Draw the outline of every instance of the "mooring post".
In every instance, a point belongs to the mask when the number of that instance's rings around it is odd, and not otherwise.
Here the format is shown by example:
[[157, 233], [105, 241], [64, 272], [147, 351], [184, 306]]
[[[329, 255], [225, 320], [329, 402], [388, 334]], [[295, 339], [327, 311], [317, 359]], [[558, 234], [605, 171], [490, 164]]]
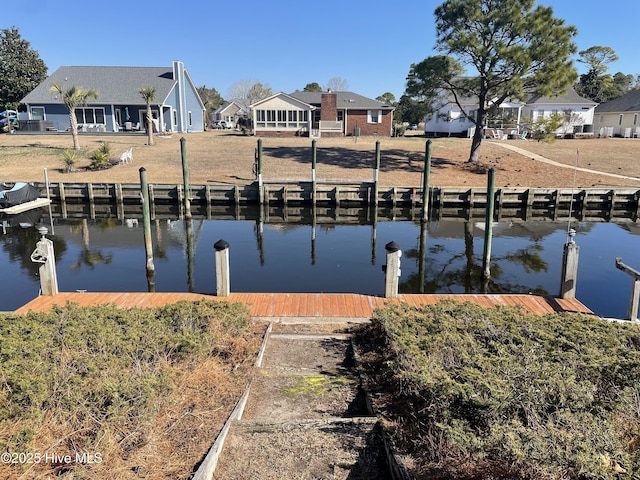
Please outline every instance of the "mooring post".
[[265, 201], [263, 188], [262, 169], [262, 139], [257, 139], [257, 150], [256, 169], [256, 173], [258, 182], [259, 196], [259, 203], [262, 205]]
[[379, 180], [380, 158], [380, 142], [378, 139], [376, 142], [375, 164], [374, 175], [374, 194], [373, 192], [374, 200], [374, 207], [377, 208], [378, 204], [378, 200], [379, 186], [378, 184]]
[[571, 299], [575, 298], [577, 285], [577, 277], [579, 254], [579, 248], [574, 239], [576, 232], [573, 228], [568, 231], [568, 239], [563, 248], [562, 274], [560, 286], [559, 297], [563, 299]]
[[423, 178], [422, 195], [422, 205], [421, 220], [423, 223], [428, 221], [429, 207], [430, 209], [429, 202], [430, 174], [431, 162], [431, 158], [432, 142], [429, 138], [426, 143], [425, 157]]
[[180, 140], [181, 146], [182, 170], [183, 174], [184, 194], [184, 199], [185, 219], [191, 219], [190, 198], [191, 193], [190, 189], [189, 176], [186, 148], [186, 138], [182, 137]]
[[617, 268], [632, 276], [632, 286], [631, 297], [628, 312], [628, 320], [639, 322], [638, 313], [640, 298], [640, 271], [634, 269], [623, 263], [621, 258], [617, 257], [615, 260], [616, 269]]
[[146, 170], [143, 166], [139, 170], [141, 190], [142, 200], [143, 228], [144, 226], [144, 238], [146, 257], [146, 263], [147, 275], [154, 270], [152, 241], [151, 232], [150, 210], [149, 191], [147, 181]]
[[385, 298], [396, 298], [398, 294], [399, 278], [401, 274], [400, 265], [400, 259], [402, 255], [399, 245], [392, 241], [385, 245], [387, 264], [382, 266], [383, 270], [385, 273]]
[[229, 256], [229, 243], [222, 239], [220, 239], [214, 244], [216, 269], [216, 292], [217, 296], [224, 297], [229, 296], [230, 292], [230, 279]]
[[419, 281], [419, 293], [425, 293], [425, 278], [426, 264], [427, 230], [427, 222], [421, 222], [420, 234], [419, 257], [418, 271]]
[[312, 204], [315, 208], [316, 202], [316, 178], [317, 156], [317, 148], [316, 141], [314, 138], [312, 141]]
[[494, 192], [495, 188], [495, 169], [491, 168], [488, 173], [487, 194], [487, 199], [485, 217], [485, 232], [484, 237], [483, 260], [482, 278], [489, 279], [491, 274], [490, 273], [491, 248], [492, 240], [492, 231], [494, 212], [495, 196]]
[[48, 231], [46, 227], [40, 226], [37, 231], [41, 234], [41, 239], [37, 242], [35, 251], [31, 254], [32, 263], [40, 263], [39, 272], [41, 291], [41, 295], [52, 296], [58, 294], [58, 287], [54, 247], [52, 241], [45, 237]]

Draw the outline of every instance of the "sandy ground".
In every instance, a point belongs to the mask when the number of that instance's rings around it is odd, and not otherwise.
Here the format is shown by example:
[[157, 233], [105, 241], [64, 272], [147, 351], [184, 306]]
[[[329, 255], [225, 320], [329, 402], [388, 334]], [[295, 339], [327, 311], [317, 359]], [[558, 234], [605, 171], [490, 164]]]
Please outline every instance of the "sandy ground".
[[[0, 182], [29, 181], [43, 181], [45, 167], [51, 182], [139, 183], [139, 168], [145, 167], [149, 183], [182, 183], [181, 146], [185, 147], [191, 184], [247, 184], [254, 180], [252, 172], [258, 139], [232, 131], [209, 131], [166, 137], [155, 136], [155, 145], [148, 147], [146, 135], [81, 135], [82, 157], [74, 164], [78, 172], [63, 173], [62, 151], [72, 146], [71, 135], [0, 135]], [[432, 154], [430, 185], [486, 187], [488, 168], [496, 168], [496, 186], [565, 188], [574, 187], [640, 187], [640, 139], [615, 138], [579, 140], [557, 140], [550, 144], [529, 140], [484, 140], [480, 150], [480, 162], [476, 164], [467, 163], [471, 140], [455, 138], [431, 138]], [[371, 137], [321, 138], [317, 140], [317, 179], [373, 180], [376, 153], [376, 142], [380, 144], [380, 185], [385, 186], [421, 186], [427, 140], [422, 134], [403, 138]], [[311, 179], [312, 140], [308, 138], [266, 138], [262, 140], [263, 156], [263, 179]], [[85, 171], [90, 162], [86, 157], [104, 141], [110, 145], [113, 168], [99, 171]], [[117, 164], [120, 154], [133, 146], [133, 162], [125, 165]], [[540, 162], [527, 152], [543, 156], [569, 168], [565, 168]], [[575, 170], [574, 166], [627, 177], [623, 178]], [[525, 150], [524, 154], [507, 149], [506, 144]]]

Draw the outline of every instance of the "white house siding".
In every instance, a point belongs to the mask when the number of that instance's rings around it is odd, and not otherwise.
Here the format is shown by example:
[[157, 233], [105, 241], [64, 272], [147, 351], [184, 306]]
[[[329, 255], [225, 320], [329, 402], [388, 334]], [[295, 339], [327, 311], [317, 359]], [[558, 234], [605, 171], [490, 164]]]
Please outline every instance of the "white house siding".
[[541, 117], [548, 118], [555, 113], [563, 114], [571, 111], [572, 119], [570, 123], [564, 125], [555, 132], [559, 134], [573, 133], [573, 126], [594, 125], [594, 114], [595, 104], [589, 106], [585, 105], [567, 104], [528, 104], [523, 107], [522, 115], [528, 117], [534, 122]]
[[[256, 134], [282, 133], [286, 135], [295, 135], [308, 134], [312, 118], [311, 107], [305, 103], [297, 101], [291, 97], [282, 94], [278, 94], [267, 99], [252, 105], [252, 112], [254, 128]], [[292, 119], [289, 112], [295, 112], [296, 119]]]

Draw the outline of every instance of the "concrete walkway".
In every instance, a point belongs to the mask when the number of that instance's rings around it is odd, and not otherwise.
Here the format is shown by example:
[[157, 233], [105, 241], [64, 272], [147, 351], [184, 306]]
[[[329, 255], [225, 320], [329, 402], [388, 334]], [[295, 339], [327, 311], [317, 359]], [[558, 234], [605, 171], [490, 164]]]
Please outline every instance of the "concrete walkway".
[[494, 144], [515, 152], [524, 156], [540, 162], [562, 168], [573, 169], [587, 173], [607, 176], [620, 179], [636, 181], [640, 181], [640, 178], [604, 172], [565, 164], [554, 161], [545, 157], [518, 147], [510, 143], [500, 142], [491, 142]]
[[377, 417], [368, 411], [366, 396], [361, 385], [351, 339], [351, 327], [356, 323], [368, 322], [369, 318], [354, 318], [349, 322], [337, 322], [332, 318], [290, 318], [284, 322], [270, 323], [242, 409], [232, 420], [223, 439], [218, 438], [217, 443], [194, 476], [194, 480], [234, 480], [257, 478], [264, 480], [300, 479], [365, 480], [386, 480], [392, 478], [386, 452]]

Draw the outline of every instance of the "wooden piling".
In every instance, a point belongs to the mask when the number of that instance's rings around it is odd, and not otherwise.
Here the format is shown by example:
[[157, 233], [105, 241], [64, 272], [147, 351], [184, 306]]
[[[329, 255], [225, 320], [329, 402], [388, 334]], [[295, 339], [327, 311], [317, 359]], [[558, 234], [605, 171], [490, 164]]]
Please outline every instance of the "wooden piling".
[[151, 231], [150, 212], [150, 202], [147, 182], [146, 169], [142, 166], [139, 170], [140, 180], [140, 185], [142, 196], [142, 207], [144, 231], [144, 237], [146, 257], [146, 267], [148, 275], [155, 270], [153, 260], [153, 255]]
[[191, 219], [190, 196], [189, 172], [188, 167], [187, 157], [186, 150], [186, 138], [182, 137], [180, 140], [181, 147], [182, 169], [183, 174], [184, 194], [184, 199], [185, 219]]
[[495, 169], [491, 168], [488, 173], [487, 196], [486, 204], [484, 244], [483, 255], [483, 261], [482, 278], [486, 279], [490, 279], [490, 262], [491, 256], [492, 230], [494, 213], [495, 193]]
[[432, 140], [427, 140], [426, 144], [425, 157], [423, 177], [422, 194], [422, 209], [421, 222], [428, 222], [428, 214], [430, 206], [429, 203], [430, 174], [431, 160]]

